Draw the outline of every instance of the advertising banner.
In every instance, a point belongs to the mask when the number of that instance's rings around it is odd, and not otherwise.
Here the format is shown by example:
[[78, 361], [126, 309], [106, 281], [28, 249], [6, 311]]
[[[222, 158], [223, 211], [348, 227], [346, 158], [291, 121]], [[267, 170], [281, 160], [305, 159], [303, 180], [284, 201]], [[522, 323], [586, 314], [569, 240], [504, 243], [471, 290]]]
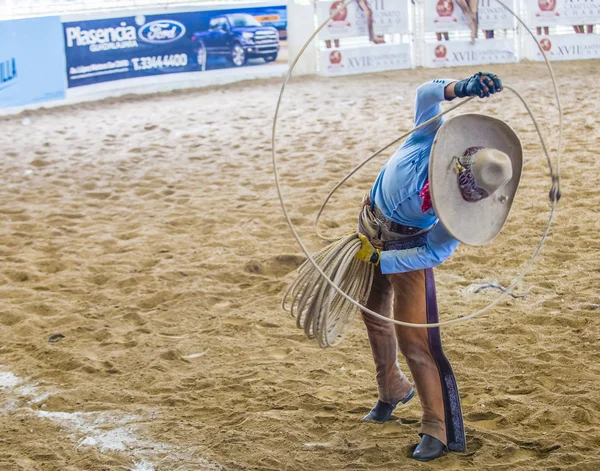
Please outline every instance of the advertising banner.
[[0, 22], [0, 108], [14, 107], [65, 98], [64, 50], [61, 24], [59, 17], [44, 17]]
[[406, 69], [412, 67], [410, 44], [390, 44], [388, 45], [370, 45], [352, 48], [334, 49], [326, 49], [320, 51], [320, 74], [328, 76], [338, 76], [399, 69]]
[[[514, 17], [504, 7], [494, 0], [479, 0], [478, 9], [478, 21], [479, 29], [485, 30], [504, 29], [510, 29], [515, 27], [516, 25]], [[504, 3], [514, 11], [517, 11], [515, 0], [505, 0]]]
[[[445, 32], [461, 30], [470, 30], [469, 22], [462, 9], [456, 0], [425, 0], [425, 32]], [[504, 7], [494, 0], [479, 0], [478, 7], [478, 25], [479, 29], [487, 30], [502, 29], [510, 29], [514, 27], [514, 20], [512, 16]], [[505, 2], [510, 8], [514, 10], [515, 0], [509, 0]]]
[[[544, 50], [546, 55], [550, 61], [559, 60], [573, 60], [596, 59], [600, 59], [600, 35], [590, 34], [568, 34], [560, 35], [546, 36], [540, 39], [540, 43]], [[542, 54], [533, 42], [529, 41], [527, 44], [528, 51], [527, 55], [529, 59], [543, 61]]]
[[428, 67], [451, 67], [471, 65], [489, 64], [515, 62], [517, 60], [513, 45], [510, 41], [503, 39], [487, 39], [478, 41], [474, 45], [469, 41], [451, 41], [432, 43], [426, 43], [425, 47], [424, 62], [423, 66]]
[[[326, 40], [369, 35], [368, 17], [372, 17], [374, 34], [379, 35], [394, 33], [409, 33], [409, 16], [407, 0], [366, 0], [362, 2], [351, 2], [344, 11], [337, 14], [319, 34], [319, 39]], [[323, 23], [327, 18], [343, 5], [343, 1], [338, 0], [334, 1], [317, 1], [317, 16], [319, 24]]]
[[287, 53], [282, 57], [283, 49], [287, 48], [287, 23], [286, 6], [281, 6], [163, 14], [69, 22], [63, 24], [67, 69], [68, 87], [74, 87], [115, 80], [156, 75], [268, 64], [279, 60], [287, 63]]
[[529, 19], [529, 26], [580, 25], [596, 24], [600, 22], [600, 0], [526, 0]]
[[529, 18], [528, 25], [530, 27], [545, 26], [553, 26], [558, 24], [562, 24], [563, 19], [559, 13], [558, 2], [560, 1], [562, 7], [562, 0], [527, 0], [527, 9]]

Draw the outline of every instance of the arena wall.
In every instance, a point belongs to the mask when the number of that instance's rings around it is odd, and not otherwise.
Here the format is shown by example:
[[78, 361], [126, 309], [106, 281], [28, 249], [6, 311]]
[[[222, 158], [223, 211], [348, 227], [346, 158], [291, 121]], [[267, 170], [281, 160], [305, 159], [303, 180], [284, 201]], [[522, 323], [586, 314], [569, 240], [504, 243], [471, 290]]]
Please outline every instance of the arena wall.
[[[130, 78], [101, 82], [79, 87], [67, 87], [67, 78], [63, 76], [64, 86], [64, 96], [56, 99], [55, 95], [49, 100], [35, 100], [27, 105], [11, 106], [3, 102], [0, 94], [0, 115], [12, 114], [31, 109], [60, 106], [132, 94], [145, 94], [190, 88], [220, 85], [240, 81], [277, 77], [281, 77], [288, 71], [287, 48], [283, 52], [283, 62], [249, 67], [227, 68], [197, 72], [183, 72]], [[249, 8], [253, 9], [284, 5], [286, 0], [272, 1], [267, 0], [247, 3], [223, 3], [152, 6], [143, 8], [114, 9], [102, 11], [92, 11], [64, 15], [53, 17], [62, 24], [115, 18], [147, 16], [209, 11], [234, 10], [244, 11]], [[44, 44], [43, 56], [53, 57], [64, 71], [69, 66], [65, 62], [65, 44], [54, 41], [50, 45]], [[31, 27], [24, 27], [24, 35], [37, 36], [35, 17], [2, 22], [8, 26], [15, 23], [31, 23]], [[10, 60], [10, 53], [3, 57], [1, 44], [0, 47], [0, 67], [3, 60]], [[2, 86], [0, 82], [0, 93], [2, 92]], [[39, 38], [36, 43], [40, 46]]]

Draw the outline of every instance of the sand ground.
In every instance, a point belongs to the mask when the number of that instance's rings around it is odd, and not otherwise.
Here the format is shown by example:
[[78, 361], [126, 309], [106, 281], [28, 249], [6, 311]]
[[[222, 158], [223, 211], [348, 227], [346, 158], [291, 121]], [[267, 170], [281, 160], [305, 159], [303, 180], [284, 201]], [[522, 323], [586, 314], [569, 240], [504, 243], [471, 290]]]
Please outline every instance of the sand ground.
[[[147, 97], [131, 97], [0, 118], [0, 174], [0, 470], [103, 470], [410, 470], [600, 470], [600, 196], [598, 62], [556, 63], [565, 114], [562, 200], [550, 237], [536, 265], [519, 288], [528, 298], [508, 301], [478, 321], [443, 329], [444, 346], [458, 376], [470, 449], [464, 454], [450, 454], [430, 464], [419, 464], [407, 458], [416, 443], [420, 416], [418, 399], [395, 411], [397, 420], [381, 425], [358, 422], [376, 400], [373, 365], [364, 327], [358, 318], [341, 346], [324, 351], [306, 338], [279, 306], [281, 295], [303, 259], [283, 219], [276, 198], [270, 164], [270, 123], [280, 81], [263, 81]], [[313, 250], [322, 247], [311, 231], [315, 213], [331, 186], [370, 152], [411, 126], [415, 86], [438, 76], [463, 78], [475, 69], [415, 70], [330, 80], [301, 78], [293, 81], [283, 105], [279, 137], [281, 175], [294, 222]], [[508, 120], [524, 141], [526, 163], [521, 189], [506, 229], [490, 247], [463, 247], [436, 272], [441, 313], [444, 319], [466, 314], [490, 301], [497, 293], [474, 294], [472, 287], [492, 280], [508, 284], [532, 253], [547, 220], [549, 179], [536, 134], [519, 102], [507, 92], [489, 100], [472, 102], [461, 110], [480, 111]], [[556, 109], [549, 80], [541, 64], [487, 66], [524, 94], [539, 118], [552, 150], [556, 150]], [[336, 196], [323, 222], [333, 233], [353, 229], [359, 203], [386, 158], [369, 165]]]

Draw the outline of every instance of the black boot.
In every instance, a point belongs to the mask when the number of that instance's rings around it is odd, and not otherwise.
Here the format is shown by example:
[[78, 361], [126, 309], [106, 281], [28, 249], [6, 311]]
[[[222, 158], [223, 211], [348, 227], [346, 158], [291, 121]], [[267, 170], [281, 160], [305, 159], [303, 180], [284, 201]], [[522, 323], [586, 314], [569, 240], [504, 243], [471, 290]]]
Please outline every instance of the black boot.
[[378, 400], [377, 404], [373, 408], [362, 420], [365, 421], [373, 421], [381, 423], [388, 421], [397, 405], [400, 403], [404, 404], [414, 397], [415, 392], [413, 388], [404, 399], [395, 404], [391, 404]]
[[442, 455], [446, 448], [442, 442], [435, 438], [427, 434], [423, 434], [421, 440], [421, 441], [412, 454], [412, 458], [416, 460], [424, 462], [433, 460], [437, 458]]

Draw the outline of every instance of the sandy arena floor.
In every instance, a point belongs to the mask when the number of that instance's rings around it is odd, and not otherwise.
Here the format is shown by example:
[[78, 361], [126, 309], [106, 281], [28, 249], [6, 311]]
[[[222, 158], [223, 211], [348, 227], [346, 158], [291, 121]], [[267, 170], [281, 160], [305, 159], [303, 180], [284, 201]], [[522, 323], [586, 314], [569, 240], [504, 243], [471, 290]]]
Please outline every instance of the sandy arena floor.
[[[597, 82], [598, 62], [555, 63], [565, 112], [563, 197], [553, 230], [538, 263], [519, 290], [530, 294], [526, 299], [510, 300], [485, 318], [443, 330], [445, 348], [459, 378], [470, 451], [446, 456], [431, 464], [419, 464], [407, 458], [416, 443], [420, 409], [418, 399], [395, 411], [398, 420], [379, 426], [358, 421], [377, 399], [373, 367], [365, 329], [358, 318], [341, 347], [321, 351], [279, 307], [280, 297], [303, 259], [283, 219], [276, 198], [270, 164], [270, 123], [280, 81], [266, 81], [148, 97], [134, 97], [1, 118], [0, 265], [0, 469], [58, 471], [339, 470], [600, 470], [600, 169]], [[336, 79], [297, 79], [289, 86], [280, 125], [281, 173], [294, 221], [313, 249], [322, 247], [311, 231], [315, 212], [332, 185], [372, 150], [411, 127], [415, 86], [436, 76], [464, 78], [476, 69], [418, 70]], [[507, 285], [530, 256], [547, 220], [549, 179], [536, 134], [519, 102], [507, 92], [490, 100], [473, 102], [460, 110], [480, 111], [506, 119], [523, 138], [526, 155], [524, 179], [508, 225], [493, 245], [481, 248], [462, 247], [437, 273], [443, 319], [471, 313], [498, 293], [473, 294], [473, 286], [494, 280]], [[487, 66], [527, 97], [555, 151], [557, 131], [551, 85], [542, 64]], [[353, 229], [361, 196], [370, 186], [385, 158], [380, 158], [337, 194], [323, 222], [338, 234]]]

